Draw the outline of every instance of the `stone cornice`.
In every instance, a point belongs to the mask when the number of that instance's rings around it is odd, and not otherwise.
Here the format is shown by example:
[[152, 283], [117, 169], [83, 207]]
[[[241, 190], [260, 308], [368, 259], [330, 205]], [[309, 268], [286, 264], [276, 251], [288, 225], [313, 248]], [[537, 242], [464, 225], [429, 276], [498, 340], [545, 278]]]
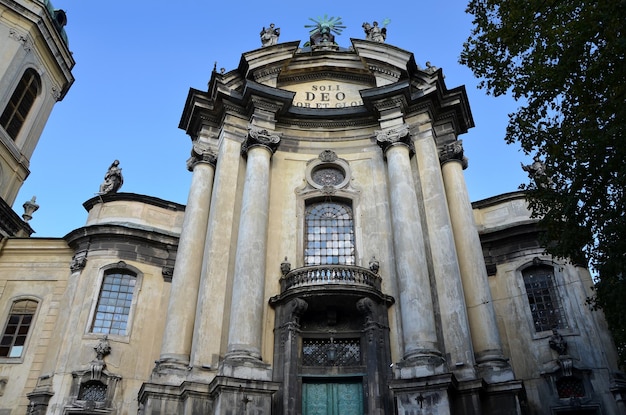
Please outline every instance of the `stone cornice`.
[[99, 195], [87, 200], [83, 203], [83, 207], [89, 212], [96, 204], [117, 201], [139, 202], [174, 211], [185, 211], [185, 206], [180, 204], [155, 197], [132, 193], [117, 192], [119, 193], [108, 193]]
[[34, 231], [29, 224], [22, 220], [3, 199], [0, 198], [0, 236], [30, 236]]

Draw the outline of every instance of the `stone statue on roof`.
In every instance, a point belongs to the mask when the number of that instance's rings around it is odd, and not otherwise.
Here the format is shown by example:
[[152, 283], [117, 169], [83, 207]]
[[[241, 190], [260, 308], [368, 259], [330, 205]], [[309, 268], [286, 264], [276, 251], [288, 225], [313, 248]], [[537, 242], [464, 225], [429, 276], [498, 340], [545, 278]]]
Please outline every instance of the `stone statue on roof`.
[[278, 39], [280, 35], [280, 28], [276, 28], [274, 23], [271, 23], [268, 28], [263, 27], [260, 33], [261, 43], [262, 41], [262, 47], [272, 46], [278, 44]]
[[383, 22], [383, 27], [380, 27], [378, 22], [376, 20], [371, 24], [365, 21], [362, 26], [364, 30], [366, 35], [366, 39], [371, 41], [380, 43], [384, 43], [386, 39], [387, 31], [386, 25], [389, 23], [389, 19], [385, 19]]
[[111, 165], [107, 171], [105, 175], [104, 180], [100, 187], [99, 192], [100, 194], [111, 193], [116, 193], [123, 184], [123, 178], [121, 170], [123, 170], [119, 166], [119, 161], [115, 160]]

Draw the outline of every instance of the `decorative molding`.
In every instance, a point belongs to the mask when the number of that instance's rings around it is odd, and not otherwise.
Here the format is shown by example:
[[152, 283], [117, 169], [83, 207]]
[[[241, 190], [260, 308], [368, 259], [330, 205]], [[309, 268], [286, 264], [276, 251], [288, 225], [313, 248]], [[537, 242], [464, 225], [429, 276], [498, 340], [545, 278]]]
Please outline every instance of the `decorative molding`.
[[268, 101], [268, 99], [252, 95], [250, 100], [253, 105], [255, 109], [259, 109], [275, 114], [280, 111], [283, 107], [283, 105], [272, 101]]
[[402, 124], [401, 126], [382, 130], [375, 131], [377, 142], [384, 152], [393, 146], [398, 145], [403, 145], [409, 148], [411, 157], [414, 153], [414, 147], [411, 138], [408, 124]]
[[267, 148], [272, 154], [277, 150], [281, 140], [282, 133], [278, 133], [252, 125], [248, 125], [248, 134], [241, 148], [242, 155], [246, 156], [250, 148], [259, 146]]
[[189, 171], [193, 171], [196, 165], [204, 163], [208, 164], [215, 167], [217, 163], [217, 156], [211, 151], [205, 151], [201, 153], [197, 153], [194, 144], [194, 149], [190, 158], [186, 162], [187, 168]]
[[170, 266], [165, 266], [163, 267], [162, 268], [162, 276], [165, 282], [171, 282], [173, 277], [173, 275], [174, 267]]
[[338, 157], [337, 154], [332, 150], [329, 149], [322, 151], [319, 156], [319, 159], [324, 162], [332, 162], [336, 161]]
[[[369, 117], [332, 120], [327, 119], [319, 120], [312, 120], [297, 118], [283, 119], [284, 122], [303, 129], [315, 129], [322, 128], [326, 129], [341, 128], [354, 128], [367, 127], [371, 125], [373, 120]], [[316, 137], [316, 141], [343, 141], [352, 140], [352, 137], [348, 136], [348, 137], [338, 139], [334, 138], [329, 139], [321, 137]], [[344, 111], [347, 109], [333, 109], [333, 111]], [[317, 111], [313, 109], [310, 111]]]
[[460, 161], [464, 170], [468, 167], [468, 159], [464, 155], [463, 145], [461, 140], [458, 140], [443, 146], [440, 152], [439, 159], [440, 157], [440, 163], [443, 164], [450, 161]]
[[[351, 170], [349, 164], [346, 160], [339, 158], [333, 150], [328, 149], [321, 152], [317, 159], [309, 160], [305, 171], [306, 187], [302, 191], [315, 190], [320, 192], [324, 195], [334, 195], [340, 189], [344, 189], [349, 186], [351, 179]], [[322, 175], [317, 177], [316, 172]], [[330, 176], [325, 176], [326, 172]], [[327, 180], [327, 178], [336, 180]]]
[[87, 251], [80, 251], [82, 252], [77, 252], [73, 257], [70, 264], [70, 269], [72, 273], [81, 271], [81, 270], [85, 268], [87, 261]]
[[50, 90], [50, 94], [56, 101], [60, 101], [62, 97], [60, 88], [56, 86], [52, 86]]
[[313, 73], [288, 75], [280, 77], [281, 84], [296, 84], [320, 81], [321, 80], [335, 80], [368, 85], [370, 86], [364, 86], [364, 89], [375, 86], [370, 75], [346, 74], [330, 71], [322, 71]]
[[25, 51], [30, 52], [32, 49], [32, 43], [27, 36], [19, 33], [14, 29], [10, 29], [9, 32], [9, 38], [13, 39], [18, 42], [22, 43], [22, 46]]

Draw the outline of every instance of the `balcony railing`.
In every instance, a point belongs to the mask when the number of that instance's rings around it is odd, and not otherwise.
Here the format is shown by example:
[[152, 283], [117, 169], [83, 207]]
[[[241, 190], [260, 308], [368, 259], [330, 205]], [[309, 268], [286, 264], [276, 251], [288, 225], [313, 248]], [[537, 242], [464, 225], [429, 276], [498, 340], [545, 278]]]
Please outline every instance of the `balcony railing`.
[[319, 285], [354, 285], [373, 288], [379, 291], [381, 290], [381, 277], [369, 269], [351, 265], [319, 265], [303, 267], [291, 270], [281, 278], [281, 291], [284, 292], [289, 289]]

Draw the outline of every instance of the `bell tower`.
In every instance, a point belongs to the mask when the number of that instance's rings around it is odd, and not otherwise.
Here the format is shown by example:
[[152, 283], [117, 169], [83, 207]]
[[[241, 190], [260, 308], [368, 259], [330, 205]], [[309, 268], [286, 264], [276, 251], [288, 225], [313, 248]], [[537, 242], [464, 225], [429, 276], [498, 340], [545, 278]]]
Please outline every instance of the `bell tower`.
[[25, 215], [23, 219], [10, 208], [29, 173], [29, 162], [50, 114], [56, 102], [61, 101], [75, 80], [71, 72], [75, 62], [69, 49], [67, 36], [64, 29], [67, 22], [66, 14], [63, 10], [55, 9], [49, 1], [24, 0], [10, 1], [0, 0], [0, 77], [0, 219], [0, 236], [29, 236], [33, 231], [28, 224], [29, 214]]

